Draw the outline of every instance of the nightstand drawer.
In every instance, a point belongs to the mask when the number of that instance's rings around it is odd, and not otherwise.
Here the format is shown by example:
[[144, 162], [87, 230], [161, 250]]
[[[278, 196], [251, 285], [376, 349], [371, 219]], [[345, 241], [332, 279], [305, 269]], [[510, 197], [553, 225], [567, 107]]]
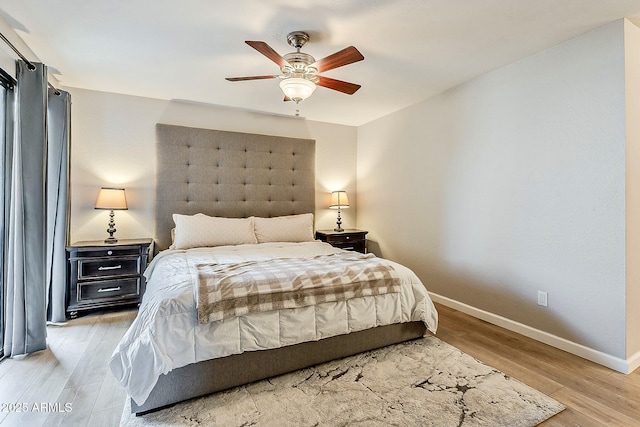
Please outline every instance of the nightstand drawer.
[[328, 235], [326, 238], [327, 243], [329, 243], [334, 246], [343, 245], [347, 245], [345, 246], [351, 245], [356, 242], [361, 242], [365, 240], [363, 235], [357, 235], [357, 236], [341, 234], [339, 235]]
[[78, 284], [78, 301], [112, 299], [137, 298], [140, 293], [140, 285], [139, 278], [128, 278], [130, 279], [112, 280], [86, 282]]
[[114, 256], [134, 256], [139, 254], [140, 250], [137, 248], [122, 248], [115, 246], [104, 248], [98, 248], [81, 252], [79, 255], [84, 258], [94, 258]]
[[341, 249], [362, 252], [364, 252], [364, 242], [365, 241], [361, 240], [360, 241], [346, 242], [330, 242], [330, 244], [334, 247]]
[[353, 229], [349, 229], [341, 232], [336, 232], [332, 230], [320, 230], [316, 231], [316, 239], [327, 243], [337, 248], [359, 252], [366, 253], [366, 237], [367, 231]]
[[120, 257], [116, 259], [102, 258], [94, 259], [78, 259], [78, 279], [82, 279], [119, 276], [124, 275], [136, 275], [140, 274], [140, 256], [129, 256], [127, 257]]

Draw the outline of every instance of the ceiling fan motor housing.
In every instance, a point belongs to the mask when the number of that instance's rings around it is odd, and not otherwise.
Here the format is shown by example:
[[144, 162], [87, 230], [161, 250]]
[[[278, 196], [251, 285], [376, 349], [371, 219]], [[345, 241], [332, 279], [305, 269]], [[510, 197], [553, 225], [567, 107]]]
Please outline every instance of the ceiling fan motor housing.
[[289, 63], [281, 67], [281, 71], [286, 75], [293, 74], [302, 74], [298, 77], [307, 76], [311, 76], [317, 74], [317, 69], [314, 67], [310, 67], [310, 65], [316, 62], [314, 57], [308, 54], [300, 52], [293, 52], [284, 55], [283, 58]]

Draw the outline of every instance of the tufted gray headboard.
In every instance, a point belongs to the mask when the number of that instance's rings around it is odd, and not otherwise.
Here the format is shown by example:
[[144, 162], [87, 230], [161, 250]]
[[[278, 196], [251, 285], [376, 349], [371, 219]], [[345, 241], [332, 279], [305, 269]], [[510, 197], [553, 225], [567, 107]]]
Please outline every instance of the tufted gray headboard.
[[211, 216], [238, 217], [258, 216], [265, 217], [315, 212], [315, 141], [311, 140], [193, 128], [163, 124], [156, 124], [156, 164], [155, 238], [158, 250], [166, 249], [171, 243], [170, 231], [174, 226], [172, 213], [189, 214], [203, 213]]

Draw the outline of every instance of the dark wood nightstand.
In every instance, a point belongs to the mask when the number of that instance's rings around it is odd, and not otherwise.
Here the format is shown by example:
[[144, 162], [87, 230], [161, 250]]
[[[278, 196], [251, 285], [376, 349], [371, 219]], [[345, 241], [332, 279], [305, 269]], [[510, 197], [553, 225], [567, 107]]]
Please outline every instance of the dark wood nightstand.
[[316, 239], [317, 239], [330, 244], [335, 247], [347, 250], [358, 251], [356, 252], [366, 253], [366, 235], [368, 231], [353, 229], [346, 229], [342, 232], [336, 232], [332, 230], [320, 230], [316, 231]]
[[67, 269], [68, 287], [66, 312], [71, 318], [76, 317], [79, 311], [140, 303], [145, 290], [145, 281], [143, 273], [147, 265], [153, 239], [123, 239], [114, 244], [109, 244], [102, 241], [80, 241], [66, 247], [68, 259]]

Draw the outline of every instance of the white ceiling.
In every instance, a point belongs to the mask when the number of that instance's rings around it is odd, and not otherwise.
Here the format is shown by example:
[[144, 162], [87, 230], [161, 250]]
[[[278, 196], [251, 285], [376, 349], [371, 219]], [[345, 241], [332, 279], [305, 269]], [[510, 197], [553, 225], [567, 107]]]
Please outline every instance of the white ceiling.
[[361, 84], [362, 88], [352, 96], [319, 87], [311, 97], [300, 104], [300, 114], [308, 119], [357, 126], [427, 98], [482, 74], [558, 44], [617, 19], [640, 17], [640, 0], [260, 0], [0, 0], [0, 14], [18, 34], [64, 86], [166, 99], [186, 100], [276, 114], [294, 115], [296, 104], [284, 101], [277, 80], [227, 82], [223, 77], [279, 74], [278, 66], [243, 42], [262, 39], [281, 55], [293, 51], [286, 41], [286, 35], [293, 30], [308, 31], [312, 40], [302, 50], [319, 59], [350, 45], [356, 46], [365, 57], [363, 61], [323, 73], [328, 77]]

